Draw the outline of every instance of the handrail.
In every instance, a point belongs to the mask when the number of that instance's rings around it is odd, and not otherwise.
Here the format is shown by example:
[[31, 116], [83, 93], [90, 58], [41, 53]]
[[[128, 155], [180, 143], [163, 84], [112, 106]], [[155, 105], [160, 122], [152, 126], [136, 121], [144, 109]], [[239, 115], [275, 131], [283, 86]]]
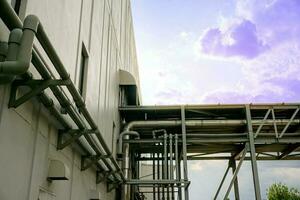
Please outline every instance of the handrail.
[[[68, 81], [66, 87], [71, 95], [76, 105], [77, 109], [74, 106], [58, 85], [50, 85], [49, 87], [52, 92], [62, 107], [64, 107], [71, 118], [82, 132], [84, 132], [88, 129], [85, 121], [87, 122], [99, 142], [96, 142], [93, 137], [87, 134], [82, 134], [90, 146], [97, 155], [104, 155], [108, 157], [109, 161], [103, 158], [102, 161], [109, 170], [116, 173], [113, 173], [114, 179], [118, 179], [117, 183], [126, 181], [124, 175], [116, 161], [112, 155], [105, 141], [96, 124], [88, 111], [84, 102], [81, 96], [77, 90], [74, 84], [70, 79], [66, 69], [56, 52], [47, 35], [42, 25], [36, 16], [30, 15], [26, 17], [25, 22], [32, 23], [31, 25], [37, 26], [36, 33], [36, 37], [48, 56], [59, 75], [62, 80]], [[0, 16], [4, 23], [11, 31], [16, 28], [23, 28], [22, 22], [20, 20], [6, 0], [0, 0]], [[62, 124], [66, 130], [71, 129], [71, 125], [63, 118], [59, 112], [53, 105], [52, 99], [42, 92], [39, 96], [42, 102], [49, 110]], [[32, 59], [31, 61], [44, 80], [49, 80], [53, 79], [37, 52], [36, 48], [31, 46], [32, 55]], [[30, 75], [26, 69], [21, 76], [31, 79]], [[78, 108], [81, 113], [81, 115], [78, 111]], [[93, 154], [93, 151], [88, 153]], [[36, 30], [30, 30], [34, 32]]]

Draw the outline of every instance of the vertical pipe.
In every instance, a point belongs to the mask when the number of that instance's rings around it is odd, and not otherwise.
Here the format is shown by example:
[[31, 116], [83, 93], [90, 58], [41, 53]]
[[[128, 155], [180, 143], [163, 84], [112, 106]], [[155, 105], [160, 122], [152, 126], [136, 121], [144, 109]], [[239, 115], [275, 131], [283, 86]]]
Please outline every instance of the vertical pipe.
[[[163, 157], [163, 179], [167, 179], [167, 133], [164, 133], [164, 141], [163, 146], [164, 150]], [[163, 199], [165, 199], [166, 188], [164, 184], [163, 189]]]
[[178, 181], [180, 180], [179, 175], [179, 168], [178, 164], [179, 160], [178, 156], [179, 158], [178, 149], [178, 136], [179, 135], [175, 134], [175, 164], [176, 176], [176, 180]]
[[251, 116], [250, 105], [247, 105], [245, 106], [246, 112], [247, 127], [248, 131], [249, 145], [251, 161], [252, 168], [253, 178], [255, 193], [256, 200], [261, 200], [261, 196], [259, 180], [258, 173], [256, 158], [256, 155], [254, 141], [254, 135], [252, 125]]
[[[173, 168], [174, 170], [173, 159], [173, 141], [172, 137], [173, 138], [172, 134], [169, 134], [170, 146], [170, 169], [169, 167], [170, 171], [169, 169], [170, 175], [170, 179], [172, 180], [174, 179]], [[172, 183], [171, 188], [171, 199], [174, 200], [174, 186]]]
[[[180, 163], [179, 159], [178, 144], [178, 136], [179, 135], [175, 134], [175, 162], [176, 176], [176, 180], [179, 181], [180, 181]], [[177, 186], [178, 193], [177, 195], [177, 199], [181, 199], [180, 195], [181, 191], [180, 193], [181, 187], [180, 189], [179, 184], [175, 185]]]
[[[153, 175], [153, 180], [155, 180], [155, 153], [152, 153], [152, 160], [153, 158], [152, 167], [152, 175], [153, 173], [152, 177]], [[153, 200], [156, 200], [156, 188], [155, 187], [157, 186], [153, 185]]]
[[[166, 165], [167, 169], [167, 180], [171, 179], [170, 178], [170, 169], [169, 171], [170, 164], [169, 166], [170, 158], [170, 149], [168, 147], [169, 142], [169, 138], [167, 134], [167, 145], [166, 143], [167, 149], [167, 167]], [[168, 184], [167, 187], [167, 200], [171, 199], [170, 198], [170, 184]]]
[[[160, 162], [160, 153], [157, 153], [157, 159], [158, 157], [157, 162], [157, 179], [160, 180], [161, 179], [160, 170], [160, 165], [161, 167]], [[160, 192], [160, 186], [158, 186], [158, 193], [157, 197], [158, 195], [158, 200], [160, 200], [161, 197]]]
[[0, 41], [0, 62], [1, 62], [5, 61], [6, 55], [7, 57], [8, 46], [7, 42], [4, 42]]
[[[184, 106], [181, 106], [181, 112], [182, 134], [182, 149], [183, 161], [184, 179], [186, 181], [188, 181], [187, 157], [187, 151], [186, 136], [186, 132], [185, 115], [185, 110]], [[185, 186], [184, 189], [185, 190], [184, 192], [185, 200], [189, 200], [189, 197], [188, 186]]]

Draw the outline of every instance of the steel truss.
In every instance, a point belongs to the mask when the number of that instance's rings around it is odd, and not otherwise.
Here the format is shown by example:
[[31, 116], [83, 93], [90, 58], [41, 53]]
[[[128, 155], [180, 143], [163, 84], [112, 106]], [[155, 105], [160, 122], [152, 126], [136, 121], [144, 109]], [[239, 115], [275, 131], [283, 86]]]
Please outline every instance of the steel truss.
[[[233, 187], [236, 200], [240, 199], [238, 180], [238, 172], [245, 160], [249, 160], [251, 164], [254, 190], [256, 199], [261, 200], [261, 195], [257, 164], [257, 160], [300, 160], [300, 132], [299, 128], [300, 122], [299, 108], [300, 104], [271, 104], [221, 105], [212, 105], [174, 106], [159, 106], [121, 107], [120, 112], [123, 119], [126, 123], [126, 130], [139, 132], [139, 138], [127, 138], [122, 141], [124, 145], [129, 145], [129, 156], [135, 157], [130, 164], [140, 167], [140, 163], [148, 163], [152, 168], [152, 174], [146, 179], [138, 175], [142, 169], [133, 172], [137, 168], [130, 168], [135, 177], [128, 177], [127, 184], [135, 186], [131, 192], [138, 192], [147, 194], [151, 193], [154, 199], [188, 199], [188, 183], [182, 188], [178, 181], [184, 181], [190, 183], [188, 179], [187, 160], [228, 160], [228, 166], [215, 195], [214, 200], [218, 197], [226, 177], [231, 169], [233, 174], [226, 192], [222, 198], [226, 199]], [[152, 187], [152, 190], [143, 190], [144, 187]]]

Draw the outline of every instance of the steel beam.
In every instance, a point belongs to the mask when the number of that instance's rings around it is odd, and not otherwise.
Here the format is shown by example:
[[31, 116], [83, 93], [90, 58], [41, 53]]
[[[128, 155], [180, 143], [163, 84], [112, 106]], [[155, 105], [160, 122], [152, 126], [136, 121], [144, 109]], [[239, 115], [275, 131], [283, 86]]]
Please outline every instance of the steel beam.
[[278, 159], [283, 159], [287, 157], [288, 157], [289, 154], [295, 151], [300, 148], [300, 144], [298, 143], [296, 144], [292, 144], [286, 149], [285, 150], [279, 157], [278, 155]]
[[[235, 200], [240, 200], [239, 188], [238, 179], [238, 178], [237, 175], [234, 181], [234, 188]], [[236, 160], [234, 159], [230, 159], [229, 162], [229, 164], [232, 169], [232, 170], [233, 175], [236, 170]]]
[[[246, 105], [245, 107], [247, 124], [248, 133], [249, 145], [248, 144], [250, 152], [252, 169], [253, 177], [253, 181], [254, 185], [255, 193], [256, 200], [261, 200], [261, 196], [259, 180], [258, 173], [256, 158], [255, 146], [254, 135], [252, 125], [252, 120], [251, 116], [250, 105]], [[274, 127], [276, 127], [276, 124], [274, 124]], [[275, 115], [274, 116], [275, 118]]]
[[[183, 106], [181, 106], [181, 119], [182, 137], [182, 151], [183, 161], [184, 179], [186, 181], [188, 181], [188, 175], [187, 158], [187, 148], [186, 135], [185, 112], [185, 107]], [[185, 200], [189, 200], [189, 194], [188, 187], [185, 187], [184, 192]]]
[[216, 193], [214, 197], [214, 200], [217, 200], [217, 198], [221, 189], [226, 178], [230, 168], [230, 165], [228, 165], [222, 179]]
[[228, 196], [235, 181], [237, 177], [237, 175], [242, 165], [244, 159], [247, 152], [246, 147], [242, 155], [238, 165], [235, 171], [234, 172], [233, 176], [231, 180], [228, 188], [225, 195], [223, 200], [227, 200]]

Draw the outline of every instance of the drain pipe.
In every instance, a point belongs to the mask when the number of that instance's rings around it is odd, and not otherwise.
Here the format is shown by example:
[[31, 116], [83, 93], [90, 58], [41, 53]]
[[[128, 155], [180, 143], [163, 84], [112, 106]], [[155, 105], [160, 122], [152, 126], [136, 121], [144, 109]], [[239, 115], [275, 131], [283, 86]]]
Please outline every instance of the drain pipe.
[[[127, 128], [125, 127], [123, 132], [121, 133], [119, 137], [118, 155], [121, 159], [122, 156], [122, 166], [125, 180], [128, 180], [129, 176], [129, 154], [129, 144], [125, 144], [123, 149], [123, 140], [124, 136], [127, 140], [131, 134], [131, 136], [135, 136], [138, 140], [140, 138], [139, 133], [135, 131], [131, 131]], [[130, 195], [130, 187], [127, 185], [123, 185], [122, 188], [122, 199], [129, 199]]]
[[140, 136], [138, 132], [134, 131], [132, 131], [126, 130], [122, 132], [119, 136], [119, 140], [118, 153], [121, 154], [122, 154], [123, 146], [123, 140], [124, 136], [135, 136], [136, 139], [140, 139]]

